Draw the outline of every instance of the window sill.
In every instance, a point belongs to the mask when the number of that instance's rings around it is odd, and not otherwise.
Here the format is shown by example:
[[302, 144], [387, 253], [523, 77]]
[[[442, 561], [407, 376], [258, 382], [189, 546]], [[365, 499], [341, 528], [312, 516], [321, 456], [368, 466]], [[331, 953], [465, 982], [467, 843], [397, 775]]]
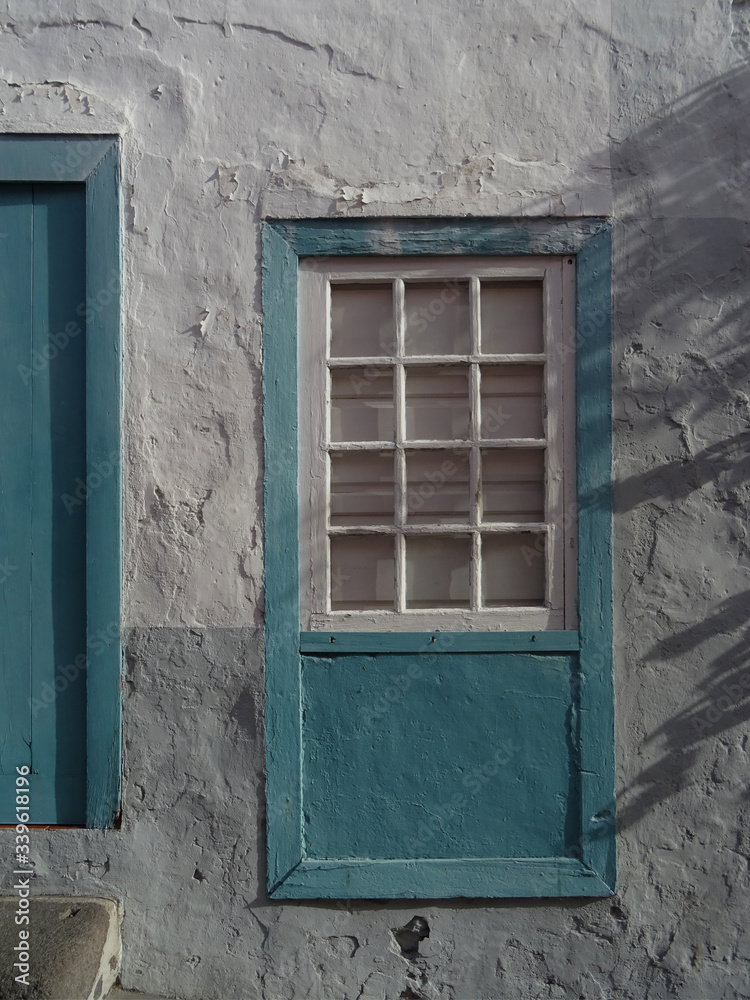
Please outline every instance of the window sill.
[[579, 635], [576, 630], [562, 631], [472, 632], [374, 632], [302, 632], [300, 638], [300, 649], [302, 653], [313, 654], [366, 653], [426, 653], [499, 652], [554, 653], [579, 651]]

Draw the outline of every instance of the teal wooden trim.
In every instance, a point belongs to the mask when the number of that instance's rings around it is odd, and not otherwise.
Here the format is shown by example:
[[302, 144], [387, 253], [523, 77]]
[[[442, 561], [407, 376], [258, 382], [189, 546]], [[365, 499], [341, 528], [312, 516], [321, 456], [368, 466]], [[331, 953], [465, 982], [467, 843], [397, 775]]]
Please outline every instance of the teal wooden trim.
[[616, 874], [613, 649], [611, 341], [611, 232], [607, 226], [582, 248], [577, 261], [577, 339], [576, 348], [577, 417], [576, 436], [579, 551], [578, 570], [580, 654], [579, 730], [583, 862], [599, 872], [605, 883], [615, 890]]
[[265, 731], [266, 736], [268, 880], [273, 885], [285, 878], [302, 856], [301, 697], [299, 634], [299, 559], [297, 462], [297, 256], [285, 240], [270, 227], [263, 227], [263, 321], [264, 339], [263, 402], [265, 461], [264, 517], [265, 521]]
[[347, 860], [322, 861], [303, 860], [284, 882], [272, 890], [274, 898], [351, 898], [366, 899], [399, 898], [436, 899], [463, 897], [467, 898], [598, 897], [610, 895], [611, 890], [594, 871], [574, 859], [494, 859], [438, 859], [367, 861]]
[[[364, 898], [473, 896], [606, 895], [615, 890], [614, 762], [612, 659], [611, 405], [610, 328], [611, 248], [610, 225], [606, 218], [507, 220], [269, 220], [263, 226], [264, 406], [266, 461], [266, 725], [268, 781], [268, 891], [276, 898]], [[299, 635], [296, 472], [296, 292], [298, 259], [304, 256], [338, 256], [351, 254], [400, 255], [410, 254], [573, 255], [577, 258], [577, 421], [579, 533], [580, 672], [571, 691], [571, 733], [579, 756], [579, 785], [570, 792], [582, 820], [580, 859], [418, 860], [386, 862], [359, 860], [309, 861], [302, 850], [300, 651], [331, 654], [331, 633]], [[333, 633], [338, 652], [367, 652], [356, 644], [375, 640]], [[376, 641], [397, 645], [412, 640], [390, 636]]]
[[[84, 828], [85, 824], [81, 810], [80, 774], [59, 773], [31, 774], [30, 787], [29, 825], [53, 828], [60, 826]], [[15, 775], [0, 775], [0, 795], [5, 796], [8, 805], [3, 811], [3, 823], [14, 826], [17, 822], [15, 807]]]
[[[86, 210], [84, 185], [35, 183], [32, 187], [34, 217], [32, 351], [34, 366], [28, 380], [32, 395], [32, 584], [31, 595], [32, 799], [38, 822], [84, 824], [86, 809], [86, 680], [76, 661], [86, 650], [86, 562], [87, 540], [86, 504], [66, 502], [86, 475], [86, 326], [77, 309], [86, 297]], [[45, 801], [40, 790], [46, 787], [49, 793]]]
[[327, 655], [354, 653], [376, 654], [381, 653], [448, 653], [471, 652], [502, 652], [555, 653], [577, 651], [579, 647], [578, 633], [574, 631], [554, 631], [520, 632], [428, 632], [410, 633], [302, 632], [300, 636], [300, 652]]
[[[3, 380], [0, 395], [0, 423], [3, 433], [3, 446], [0, 452], [0, 707], [0, 789], [6, 782], [12, 790], [15, 786], [16, 766], [31, 766], [31, 691], [28, 670], [19, 671], [19, 664], [27, 664], [31, 647], [31, 546], [32, 474], [31, 459], [32, 391], [29, 378], [21, 378], [21, 372], [31, 372], [32, 272], [32, 237], [33, 215], [31, 185], [14, 185], [0, 192], [0, 310], [4, 331], [0, 339], [0, 372]], [[0, 823], [15, 823], [15, 796], [9, 792], [0, 802]]]
[[87, 624], [86, 628], [87, 676], [87, 775], [86, 808], [87, 826], [112, 827], [119, 809], [121, 764], [120, 627], [121, 553], [121, 481], [120, 458], [121, 362], [120, 300], [121, 296], [121, 235], [119, 164], [117, 138], [101, 136], [0, 135], [0, 181], [86, 182], [86, 301], [82, 304], [86, 327], [87, 455], [86, 505], [87, 511]]
[[121, 537], [122, 501], [120, 429], [121, 419], [121, 235], [119, 161], [117, 145], [113, 142], [86, 181], [87, 221], [87, 272], [86, 276], [87, 370], [87, 678], [87, 826], [111, 827], [119, 810], [121, 763], [121, 708], [120, 679], [122, 654], [120, 636], [121, 606]]
[[0, 181], [57, 182], [85, 182], [114, 143], [113, 137], [84, 135], [68, 136], [6, 134], [0, 140]]
[[398, 255], [420, 254], [427, 255], [472, 255], [577, 254], [590, 238], [607, 228], [606, 220], [598, 218], [572, 220], [562, 219], [541, 219], [505, 220], [478, 218], [468, 221], [464, 219], [400, 219], [383, 221], [369, 219], [331, 220], [269, 221], [265, 226], [279, 234], [298, 256], [318, 255], [337, 256], [357, 254]]

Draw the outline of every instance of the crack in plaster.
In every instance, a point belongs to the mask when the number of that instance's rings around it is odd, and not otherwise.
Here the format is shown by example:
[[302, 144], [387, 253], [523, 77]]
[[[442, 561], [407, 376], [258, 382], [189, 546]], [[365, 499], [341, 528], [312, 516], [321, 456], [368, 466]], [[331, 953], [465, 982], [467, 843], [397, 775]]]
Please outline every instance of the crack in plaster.
[[244, 22], [226, 21], [203, 21], [174, 15], [174, 20], [183, 30], [186, 26], [193, 25], [218, 28], [223, 31], [225, 35], [231, 34], [235, 28], [246, 30], [273, 37], [295, 47], [310, 51], [317, 51], [318, 47], [288, 35], [282, 31], [262, 25]]

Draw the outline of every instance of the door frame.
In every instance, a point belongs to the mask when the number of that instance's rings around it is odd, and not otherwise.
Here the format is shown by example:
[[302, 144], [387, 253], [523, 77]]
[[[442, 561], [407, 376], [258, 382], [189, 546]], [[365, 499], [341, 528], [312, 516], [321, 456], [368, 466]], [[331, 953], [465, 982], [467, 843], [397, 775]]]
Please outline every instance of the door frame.
[[105, 828], [115, 825], [120, 808], [121, 774], [121, 564], [122, 481], [120, 432], [122, 396], [121, 331], [121, 299], [122, 267], [119, 140], [117, 136], [3, 134], [0, 138], [0, 182], [84, 182], [86, 194], [86, 491], [86, 627], [88, 662], [86, 678], [87, 774], [86, 827]]

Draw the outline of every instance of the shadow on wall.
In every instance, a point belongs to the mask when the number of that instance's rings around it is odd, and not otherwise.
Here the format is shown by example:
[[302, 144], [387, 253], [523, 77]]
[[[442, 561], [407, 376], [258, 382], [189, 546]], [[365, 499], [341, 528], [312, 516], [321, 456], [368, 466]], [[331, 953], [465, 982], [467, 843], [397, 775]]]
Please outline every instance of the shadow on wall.
[[[615, 292], [617, 361], [614, 373], [615, 417], [621, 456], [645, 471], [620, 478], [615, 468], [614, 508], [633, 544], [620, 549], [620, 592], [626, 592], [622, 629], [632, 636], [634, 655], [628, 654], [632, 700], [618, 715], [646, 719], [660, 681], [675, 696], [675, 673], [691, 660], [696, 667], [685, 674], [686, 705], [644, 740], [646, 752], [657, 746], [657, 759], [619, 792], [618, 823], [624, 829], [692, 783], [691, 771], [702, 755], [701, 743], [727, 734], [750, 719], [750, 591], [743, 586], [750, 563], [746, 516], [750, 505], [750, 405], [747, 394], [750, 359], [750, 153], [750, 66], [744, 64], [683, 98], [637, 135], [613, 147], [613, 177], [618, 218], [616, 249], [620, 288]], [[649, 690], [641, 693], [638, 678], [650, 669]], [[704, 675], [696, 687], [688, 686], [697, 669]], [[750, 3], [739, 8], [750, 19]], [[637, 507], [637, 522], [626, 516]]]

